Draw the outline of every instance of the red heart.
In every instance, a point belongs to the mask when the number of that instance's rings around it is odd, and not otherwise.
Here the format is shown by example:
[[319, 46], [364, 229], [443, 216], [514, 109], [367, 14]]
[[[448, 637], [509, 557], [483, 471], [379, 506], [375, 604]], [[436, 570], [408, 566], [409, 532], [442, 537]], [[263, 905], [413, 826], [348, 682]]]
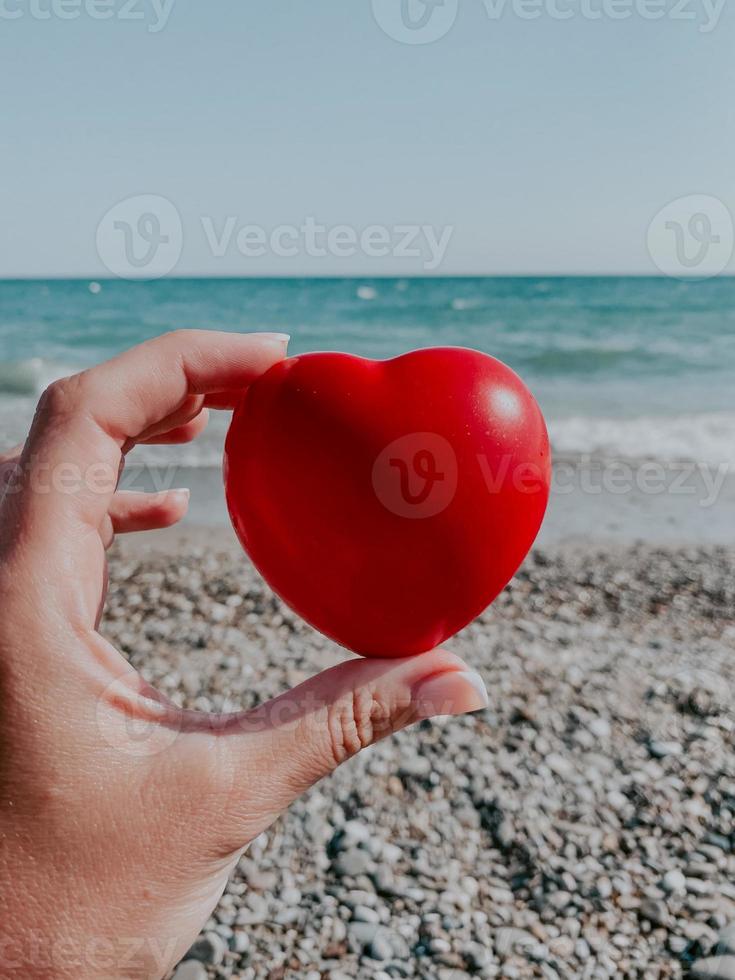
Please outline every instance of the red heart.
[[426, 651], [442, 643], [483, 611], [511, 579], [536, 537], [547, 505], [551, 472], [548, 438], [541, 410], [519, 377], [500, 361], [476, 351], [454, 348], [419, 350], [384, 362], [338, 353], [316, 353], [290, 358], [273, 367], [249, 389], [233, 418], [225, 446], [225, 484], [230, 517], [243, 546], [274, 591], [309, 623], [344, 646], [366, 656], [402, 656]]

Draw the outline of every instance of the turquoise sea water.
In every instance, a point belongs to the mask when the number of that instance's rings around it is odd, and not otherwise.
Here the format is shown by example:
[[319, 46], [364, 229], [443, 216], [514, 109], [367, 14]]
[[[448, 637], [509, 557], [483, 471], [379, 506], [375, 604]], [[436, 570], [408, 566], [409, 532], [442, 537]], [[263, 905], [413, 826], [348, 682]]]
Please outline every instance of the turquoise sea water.
[[[504, 360], [526, 380], [545, 411], [556, 451], [597, 455], [735, 462], [735, 279], [684, 283], [668, 279], [626, 278], [438, 278], [434, 279], [278, 279], [122, 281], [0, 281], [0, 442], [7, 443], [22, 437], [38, 393], [52, 378], [105, 358], [145, 338], [179, 327], [237, 330], [278, 330], [292, 333], [291, 353], [335, 348], [380, 358], [429, 345], [462, 345], [481, 349]], [[196, 446], [186, 448], [188, 466], [219, 464], [223, 419]]]

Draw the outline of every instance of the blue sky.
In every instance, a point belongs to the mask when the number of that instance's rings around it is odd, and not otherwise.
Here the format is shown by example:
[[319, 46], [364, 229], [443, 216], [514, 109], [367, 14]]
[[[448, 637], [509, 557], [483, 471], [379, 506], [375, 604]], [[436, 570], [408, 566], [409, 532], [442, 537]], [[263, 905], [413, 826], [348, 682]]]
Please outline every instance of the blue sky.
[[[0, 276], [102, 276], [118, 270], [110, 253], [123, 226], [108, 219], [102, 246], [97, 229], [116, 203], [145, 194], [170, 201], [181, 224], [172, 275], [656, 273], [645, 238], [652, 218], [671, 200], [695, 194], [717, 198], [735, 214], [735, 11], [730, 4], [714, 19], [716, 0], [556, 0], [509, 0], [501, 17], [495, 0], [459, 0], [450, 30], [432, 43], [406, 44], [390, 36], [401, 0], [296, 2], [284, 0], [219, 0], [215, 5], [179, 0], [64, 0], [47, 0], [0, 0], [0, 63], [3, 76]], [[308, 218], [328, 230], [345, 225], [359, 245], [315, 254], [300, 229]], [[369, 225], [383, 230], [391, 254], [367, 254], [360, 236]], [[403, 226], [414, 228], [421, 258], [396, 254]], [[262, 241], [243, 254], [236, 235], [245, 225], [261, 229]], [[445, 249], [432, 251], [422, 229], [450, 232]], [[277, 254], [271, 236], [284, 225], [289, 254]], [[453, 19], [454, 0], [431, 16]], [[171, 236], [166, 217], [153, 232]], [[411, 14], [419, 14], [420, 0], [406, 0]], [[648, 19], [640, 12], [664, 11], [660, 20]], [[553, 10], [572, 11], [561, 21]]]

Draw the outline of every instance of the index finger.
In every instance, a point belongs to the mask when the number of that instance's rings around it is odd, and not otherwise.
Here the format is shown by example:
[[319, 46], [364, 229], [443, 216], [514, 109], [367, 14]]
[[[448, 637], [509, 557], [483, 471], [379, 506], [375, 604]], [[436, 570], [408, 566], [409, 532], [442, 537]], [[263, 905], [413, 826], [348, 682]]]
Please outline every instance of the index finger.
[[190, 396], [242, 389], [285, 356], [288, 337], [282, 334], [235, 334], [206, 331], [185, 330], [172, 332], [142, 344], [94, 368], [54, 383], [42, 396], [20, 462], [19, 492], [14, 499], [18, 523], [37, 534], [51, 534], [57, 539], [60, 530], [86, 525], [98, 529], [116, 487], [124, 448], [146, 430], [175, 411]]

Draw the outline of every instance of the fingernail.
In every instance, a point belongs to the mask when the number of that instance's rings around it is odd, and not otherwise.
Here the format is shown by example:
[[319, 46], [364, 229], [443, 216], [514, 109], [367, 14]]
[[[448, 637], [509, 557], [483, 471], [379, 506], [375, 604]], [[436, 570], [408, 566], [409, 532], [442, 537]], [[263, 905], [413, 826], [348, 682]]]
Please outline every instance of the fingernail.
[[455, 670], [432, 676], [419, 683], [414, 689], [412, 699], [416, 707], [419, 718], [428, 718], [446, 715], [459, 715], [487, 708], [489, 701], [486, 686], [481, 676], [474, 671], [459, 671]]
[[188, 500], [190, 497], [190, 488], [175, 488], [169, 492], [183, 496]]
[[269, 332], [261, 332], [254, 335], [267, 341], [271, 341], [280, 343], [284, 345], [288, 344], [290, 340], [290, 335], [285, 333]]

